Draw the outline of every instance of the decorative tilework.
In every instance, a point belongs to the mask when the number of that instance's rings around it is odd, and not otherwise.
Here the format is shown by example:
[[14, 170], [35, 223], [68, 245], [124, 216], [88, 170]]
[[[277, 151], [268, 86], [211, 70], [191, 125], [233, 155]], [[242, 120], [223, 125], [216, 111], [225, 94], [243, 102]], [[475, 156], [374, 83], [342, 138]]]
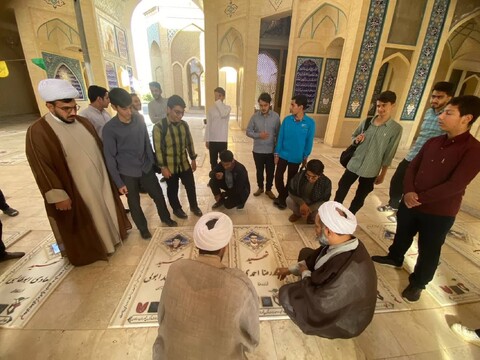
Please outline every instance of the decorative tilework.
[[147, 28], [147, 35], [148, 43], [149, 49], [154, 40], [158, 45], [160, 45], [160, 37], [159, 33], [158, 24], [156, 23], [151, 25]]
[[401, 120], [414, 120], [430, 73], [432, 64], [435, 57], [438, 45], [442, 32], [450, 1], [448, 0], [435, 0], [420, 55], [415, 72], [401, 116]]
[[224, 12], [228, 17], [232, 17], [234, 13], [235, 13], [238, 8], [238, 6], [231, 0], [230, 0], [228, 5], [226, 7], [224, 11]]
[[317, 111], [317, 113], [322, 114], [329, 114], [330, 111], [338, 73], [340, 61], [340, 59], [326, 59], [324, 75], [323, 77], [321, 91]]
[[384, 64], [383, 64], [379, 71], [379, 73], [377, 79], [372, 97], [370, 106], [368, 114], [368, 116], [374, 116], [376, 111], [376, 100], [379, 94], [381, 93], [385, 79], [387, 73], [388, 67], [388, 62]]
[[304, 57], [298, 56], [297, 60], [293, 95], [303, 94], [303, 95], [307, 96], [308, 102], [308, 106], [305, 112], [311, 114], [314, 110], [321, 70], [322, 68], [323, 58], [313, 57]]
[[181, 31], [178, 29], [168, 29], [167, 32], [167, 36], [169, 44], [170, 45], [172, 43], [173, 39], [178, 32], [179, 31]]
[[276, 12], [278, 9], [281, 5], [283, 1], [284, 0], [270, 0], [270, 3], [275, 10]]
[[86, 88], [82, 73], [81, 65], [79, 60], [44, 52], [42, 52], [42, 56], [45, 63], [48, 78], [60, 78], [68, 81], [76, 88], [80, 95], [78, 99], [81, 100], [86, 100]]
[[388, 0], [371, 0], [368, 18], [367, 20], [355, 73], [345, 117], [356, 118], [360, 118], [365, 100], [365, 97], [367, 92], [373, 66], [375, 60], [384, 23], [385, 15], [389, 2]]
[[46, 3], [53, 6], [54, 9], [58, 8], [56, 7], [60, 7], [66, 4], [65, 3], [65, 2], [61, 0], [45, 0]]

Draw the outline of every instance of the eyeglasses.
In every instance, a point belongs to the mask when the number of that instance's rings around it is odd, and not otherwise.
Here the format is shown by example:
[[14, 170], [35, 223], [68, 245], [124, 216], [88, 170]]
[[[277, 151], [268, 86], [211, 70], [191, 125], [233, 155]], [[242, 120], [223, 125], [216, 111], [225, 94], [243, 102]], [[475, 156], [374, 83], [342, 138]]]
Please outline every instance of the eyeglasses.
[[173, 110], [174, 113], [178, 116], [182, 116], [184, 115], [184, 111], [177, 110]]
[[319, 175], [311, 175], [307, 173], [305, 173], [306, 178], [308, 179], [315, 180], [313, 179], [318, 179]]
[[76, 106], [68, 107], [70, 106], [56, 107], [58, 108], [64, 111], [64, 112], [71, 113], [73, 110], [73, 112], [77, 112], [80, 108], [80, 105], [74, 105]]

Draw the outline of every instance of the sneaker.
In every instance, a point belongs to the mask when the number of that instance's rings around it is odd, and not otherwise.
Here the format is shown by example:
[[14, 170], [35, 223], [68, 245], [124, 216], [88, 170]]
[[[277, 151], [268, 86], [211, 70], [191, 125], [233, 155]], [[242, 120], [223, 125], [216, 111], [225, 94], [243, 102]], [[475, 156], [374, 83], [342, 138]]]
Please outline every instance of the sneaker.
[[14, 217], [18, 215], [19, 213], [19, 211], [10, 207], [5, 210], [3, 210], [3, 214], [4, 213], [9, 216], [12, 217]]
[[375, 262], [386, 266], [393, 267], [397, 269], [401, 269], [403, 264], [404, 263], [399, 263], [397, 262], [393, 259], [388, 256], [372, 256], [371, 259]]
[[179, 224], [175, 221], [171, 219], [169, 219], [165, 221], [161, 221], [169, 227], [177, 227], [178, 225]]
[[3, 256], [0, 257], [0, 262], [16, 259], [23, 257], [26, 254], [23, 252], [4, 252]]
[[262, 194], [264, 192], [263, 188], [258, 188], [256, 192], [252, 195], [257, 196], [258, 196]]
[[212, 209], [216, 209], [220, 207], [224, 204], [224, 199], [222, 198], [224, 197], [220, 198], [220, 200], [216, 202], [212, 205]]
[[270, 190], [269, 190], [265, 192], [265, 196], [266, 195], [271, 199], [273, 200], [277, 198], [276, 197], [272, 191]]
[[390, 222], [395, 223], [397, 223], [397, 218], [396, 214], [391, 215], [387, 216], [387, 218]]
[[398, 209], [395, 209], [392, 207], [388, 205], [377, 206], [377, 211], [382, 212], [388, 212], [395, 211]]
[[294, 213], [292, 213], [289, 218], [288, 220], [293, 223], [294, 222], [295, 222], [301, 218], [301, 216], [297, 215]]
[[177, 209], [173, 210], [173, 214], [178, 217], [182, 219], [187, 219], [188, 217], [186, 213], [180, 208], [181, 209]]
[[140, 230], [141, 236], [142, 238], [146, 240], [150, 239], [152, 236], [148, 229], [147, 230], [141, 231]]
[[410, 303], [413, 303], [418, 301], [423, 290], [423, 289], [416, 287], [411, 284], [410, 284], [403, 290], [402, 294], [402, 298], [406, 301]]
[[480, 338], [475, 331], [475, 330], [467, 328], [467, 327], [458, 323], [456, 323], [451, 326], [451, 330], [455, 333], [465, 341], [470, 342], [476, 345], [480, 346]]
[[193, 212], [193, 214], [199, 217], [201, 217], [203, 214], [200, 208], [198, 207], [196, 208], [191, 209], [191, 212]]

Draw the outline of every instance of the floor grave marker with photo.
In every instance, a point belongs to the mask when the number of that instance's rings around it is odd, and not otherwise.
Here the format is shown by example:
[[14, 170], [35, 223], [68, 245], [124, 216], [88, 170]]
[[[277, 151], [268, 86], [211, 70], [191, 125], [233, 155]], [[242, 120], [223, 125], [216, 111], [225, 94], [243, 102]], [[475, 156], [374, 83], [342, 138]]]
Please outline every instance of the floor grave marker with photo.
[[46, 299], [66, 276], [73, 267], [70, 263], [67, 258], [62, 258], [55, 241], [53, 234], [50, 234], [36, 247], [19, 260], [0, 277], [0, 327], [11, 328], [23, 328], [39, 308]]
[[[480, 289], [448, 263], [445, 259], [441, 258], [440, 263], [432, 280], [427, 286], [427, 290], [441, 306], [446, 306], [480, 301]], [[361, 224], [360, 227], [387, 252], [389, 247], [392, 243], [395, 235], [396, 225], [392, 224]], [[418, 248], [416, 237], [412, 245], [405, 255], [404, 268], [408, 273], [412, 273], [418, 256]]]

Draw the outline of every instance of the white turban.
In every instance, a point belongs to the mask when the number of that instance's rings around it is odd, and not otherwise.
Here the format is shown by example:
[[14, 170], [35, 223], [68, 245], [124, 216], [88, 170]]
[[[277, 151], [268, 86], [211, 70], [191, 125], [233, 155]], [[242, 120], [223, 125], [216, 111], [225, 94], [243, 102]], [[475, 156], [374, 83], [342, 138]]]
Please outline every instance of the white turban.
[[[335, 233], [340, 234], [353, 234], [357, 226], [357, 221], [355, 215], [340, 203], [333, 201], [329, 201], [322, 204], [318, 209], [318, 213], [322, 222], [331, 230]], [[339, 213], [337, 209], [345, 213], [346, 218]]]
[[38, 86], [38, 91], [41, 97], [47, 102], [51, 102], [56, 100], [67, 99], [73, 99], [79, 96], [78, 92], [68, 81], [60, 79], [44, 79], [46, 80], [41, 80]]
[[[222, 212], [209, 212], [201, 217], [197, 222], [194, 228], [193, 236], [195, 245], [200, 249], [208, 251], [216, 251], [226, 246], [229, 242], [233, 233], [233, 224], [230, 218]], [[210, 230], [207, 226], [208, 222], [215, 219], [218, 219]]]

